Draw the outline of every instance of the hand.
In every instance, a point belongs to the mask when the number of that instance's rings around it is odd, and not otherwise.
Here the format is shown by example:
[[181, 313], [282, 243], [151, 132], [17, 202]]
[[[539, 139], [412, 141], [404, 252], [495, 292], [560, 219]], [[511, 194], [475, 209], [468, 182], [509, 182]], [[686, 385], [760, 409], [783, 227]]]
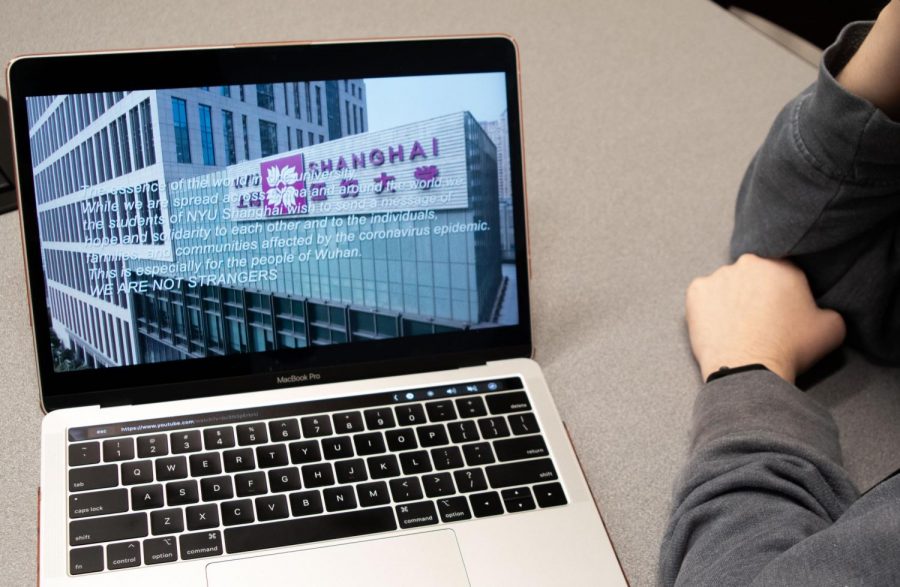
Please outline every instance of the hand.
[[723, 366], [732, 367], [760, 363], [792, 384], [796, 377], [842, 343], [845, 335], [845, 326], [842, 318], [836, 311], [817, 308], [804, 273], [789, 261], [765, 259], [746, 253], [735, 264], [722, 267], [709, 276], [695, 279], [689, 286], [686, 296], [686, 316], [692, 349], [704, 379]]

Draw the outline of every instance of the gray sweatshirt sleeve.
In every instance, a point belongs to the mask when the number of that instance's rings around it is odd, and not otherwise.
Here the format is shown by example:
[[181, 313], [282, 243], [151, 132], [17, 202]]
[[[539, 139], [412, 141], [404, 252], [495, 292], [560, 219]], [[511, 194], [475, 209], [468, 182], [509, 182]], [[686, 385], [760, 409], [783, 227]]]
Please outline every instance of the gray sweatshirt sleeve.
[[693, 586], [741, 586], [900, 585], [900, 488], [900, 475], [883, 483], [861, 498], [842, 467], [837, 430], [828, 411], [788, 382], [767, 371], [754, 371], [727, 376], [704, 386], [694, 405], [691, 456], [675, 486], [673, 511], [662, 543], [659, 576], [659, 584]]
[[871, 23], [853, 23], [844, 29], [835, 44], [825, 51], [817, 82], [784, 107], [746, 172], [738, 197], [731, 251], [735, 258], [750, 251], [764, 257], [790, 257], [805, 271], [819, 304], [840, 311], [848, 324], [848, 340], [879, 361], [900, 364], [900, 125], [868, 102], [845, 91], [834, 78], [852, 56], [871, 28]]

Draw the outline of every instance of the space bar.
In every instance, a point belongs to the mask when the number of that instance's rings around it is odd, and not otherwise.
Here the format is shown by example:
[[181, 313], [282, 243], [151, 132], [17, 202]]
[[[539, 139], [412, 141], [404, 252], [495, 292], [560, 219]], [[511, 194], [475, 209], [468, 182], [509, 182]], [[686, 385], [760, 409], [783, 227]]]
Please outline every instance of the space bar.
[[225, 545], [227, 553], [236, 553], [322, 541], [395, 530], [397, 526], [392, 508], [383, 507], [308, 518], [300, 518], [277, 522], [229, 528], [225, 530]]

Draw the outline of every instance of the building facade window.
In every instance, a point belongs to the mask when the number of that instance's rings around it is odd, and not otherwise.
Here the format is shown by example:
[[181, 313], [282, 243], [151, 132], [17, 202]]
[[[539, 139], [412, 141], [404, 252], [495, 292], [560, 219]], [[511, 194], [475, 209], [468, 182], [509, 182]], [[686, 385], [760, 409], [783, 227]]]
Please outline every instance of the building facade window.
[[294, 110], [294, 116], [298, 119], [302, 119], [301, 114], [300, 98], [299, 87], [299, 82], [295, 82], [291, 85], [293, 86]]
[[306, 103], [307, 119], [308, 121], [312, 122], [312, 104], [310, 90], [309, 82], [304, 82]]
[[223, 135], [226, 157], [226, 164], [231, 165], [236, 163], [236, 152], [233, 122], [233, 113], [227, 110], [222, 110], [223, 124]]
[[303, 133], [302, 129], [296, 129], [297, 148], [301, 148], [304, 146], [303, 137]]
[[244, 85], [240, 85], [239, 88], [239, 92], [240, 100], [243, 102], [247, 101], [246, 100], [245, 89]]
[[322, 117], [322, 106], [321, 87], [316, 85], [316, 103], [317, 121], [317, 125], [322, 126], [323, 122]]
[[141, 120], [143, 127], [143, 131], [145, 162], [146, 165], [153, 165], [156, 161], [155, 157], [154, 136], [152, 124], [151, 106], [149, 98], [140, 103]]
[[264, 157], [276, 154], [278, 151], [277, 136], [277, 125], [273, 122], [267, 121], [259, 119], [259, 130], [261, 157]]
[[248, 122], [247, 115], [242, 115], [242, 126], [243, 136], [244, 154], [245, 160], [250, 160], [249, 140], [248, 127]]
[[200, 125], [201, 145], [204, 165], [215, 165], [215, 153], [213, 137], [212, 120], [212, 114], [211, 107], [200, 103], [199, 108]]
[[189, 133], [187, 121], [186, 101], [172, 96], [173, 119], [173, 123], [176, 151], [176, 159], [178, 163], [191, 163]]
[[275, 107], [274, 84], [257, 84], [257, 103], [259, 107], [274, 111], [275, 111]]
[[221, 95], [225, 97], [231, 97], [231, 87], [226, 85], [227, 86], [221, 86]]

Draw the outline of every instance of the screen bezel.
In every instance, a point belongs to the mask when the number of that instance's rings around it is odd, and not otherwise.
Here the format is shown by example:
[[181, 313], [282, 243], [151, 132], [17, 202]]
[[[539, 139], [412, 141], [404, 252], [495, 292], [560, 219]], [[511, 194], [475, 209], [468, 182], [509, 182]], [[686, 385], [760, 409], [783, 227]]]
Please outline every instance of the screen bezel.
[[[7, 69], [17, 158], [17, 170], [32, 320], [43, 407], [47, 410], [85, 405], [117, 405], [143, 403], [468, 366], [499, 359], [532, 356], [528, 285], [529, 281], [517, 49], [511, 38], [495, 36], [434, 39], [271, 45], [24, 57], [13, 61]], [[59, 373], [53, 370], [44, 280], [29, 143], [25, 97], [42, 95], [279, 82], [484, 72], [506, 73], [507, 104], [519, 315], [518, 325], [273, 352], [236, 354], [198, 359]], [[291, 383], [278, 383], [276, 376], [297, 375]], [[365, 360], [359, 361], [363, 347]]]

